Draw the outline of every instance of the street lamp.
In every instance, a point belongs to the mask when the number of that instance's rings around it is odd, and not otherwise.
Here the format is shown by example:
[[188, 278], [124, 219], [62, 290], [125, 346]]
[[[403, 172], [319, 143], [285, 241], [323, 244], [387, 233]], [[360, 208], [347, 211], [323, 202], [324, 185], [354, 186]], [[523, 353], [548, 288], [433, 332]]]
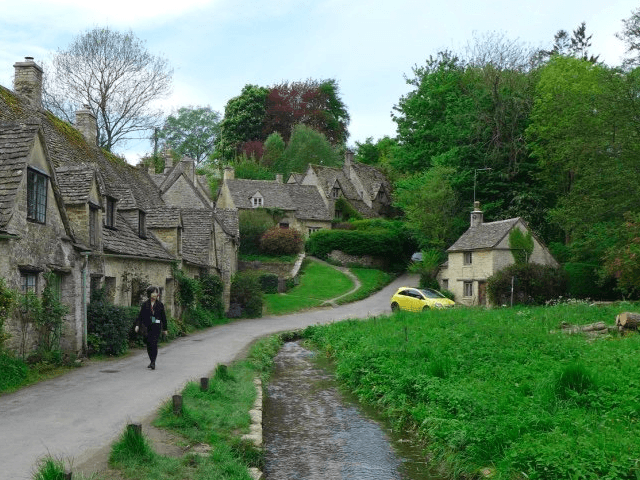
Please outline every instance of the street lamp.
[[476, 188], [477, 172], [480, 171], [488, 171], [493, 169], [490, 167], [484, 167], [486, 168], [474, 169], [474, 189], [473, 200], [475, 205], [476, 197]]

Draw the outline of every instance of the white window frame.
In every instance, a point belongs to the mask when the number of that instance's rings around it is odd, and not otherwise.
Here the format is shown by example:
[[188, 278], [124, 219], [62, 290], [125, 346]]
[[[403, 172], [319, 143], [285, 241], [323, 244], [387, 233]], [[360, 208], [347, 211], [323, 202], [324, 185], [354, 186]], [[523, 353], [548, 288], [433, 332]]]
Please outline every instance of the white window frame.
[[471, 265], [473, 262], [473, 257], [472, 253], [474, 253], [470, 251], [468, 252], [464, 252], [463, 255], [463, 265]]
[[252, 208], [256, 208], [263, 207], [264, 202], [262, 197], [252, 197], [251, 200]]
[[473, 281], [464, 281], [463, 284], [463, 296], [469, 298], [469, 297], [473, 297]]

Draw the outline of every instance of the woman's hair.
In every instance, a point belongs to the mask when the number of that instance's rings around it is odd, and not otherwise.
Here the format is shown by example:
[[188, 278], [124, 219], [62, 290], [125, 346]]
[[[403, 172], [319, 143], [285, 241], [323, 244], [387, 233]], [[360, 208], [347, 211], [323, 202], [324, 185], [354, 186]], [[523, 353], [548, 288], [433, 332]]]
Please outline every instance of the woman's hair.
[[155, 292], [159, 294], [159, 288], [155, 286], [148, 286], [146, 290], [147, 297], [150, 297], [153, 292]]

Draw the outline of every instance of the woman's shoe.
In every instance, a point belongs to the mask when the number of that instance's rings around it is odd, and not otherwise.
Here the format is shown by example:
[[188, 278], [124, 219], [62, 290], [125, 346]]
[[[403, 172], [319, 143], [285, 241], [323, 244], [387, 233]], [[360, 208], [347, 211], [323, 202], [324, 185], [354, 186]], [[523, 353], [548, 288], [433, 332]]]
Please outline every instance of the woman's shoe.
[[155, 362], [152, 362], [149, 367], [151, 370], [155, 370]]

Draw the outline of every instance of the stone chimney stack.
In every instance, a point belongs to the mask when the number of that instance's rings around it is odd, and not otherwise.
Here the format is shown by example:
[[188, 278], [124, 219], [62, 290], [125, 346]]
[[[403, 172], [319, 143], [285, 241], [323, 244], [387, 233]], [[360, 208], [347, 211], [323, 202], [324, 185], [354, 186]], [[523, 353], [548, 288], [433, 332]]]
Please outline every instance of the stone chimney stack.
[[14, 64], [15, 73], [14, 82], [14, 89], [15, 93], [28, 99], [31, 105], [36, 108], [42, 109], [42, 83], [43, 69], [35, 63], [33, 57], [25, 57], [25, 62], [18, 62]]
[[230, 180], [234, 180], [235, 178], [235, 171], [233, 167], [227, 166], [224, 170], [223, 177], [223, 181]]
[[89, 143], [89, 144], [94, 146], [97, 145], [97, 123], [95, 115], [91, 111], [89, 105], [84, 104], [83, 109], [76, 111], [76, 119], [75, 121], [76, 127], [82, 134]]
[[164, 169], [163, 173], [166, 174], [170, 172], [173, 167], [173, 158], [169, 149], [165, 149], [163, 153], [164, 163]]
[[471, 214], [471, 218], [470, 225], [471, 227], [475, 227], [479, 226], [483, 224], [483, 213], [480, 209], [480, 202], [475, 200], [474, 205], [474, 209]]

